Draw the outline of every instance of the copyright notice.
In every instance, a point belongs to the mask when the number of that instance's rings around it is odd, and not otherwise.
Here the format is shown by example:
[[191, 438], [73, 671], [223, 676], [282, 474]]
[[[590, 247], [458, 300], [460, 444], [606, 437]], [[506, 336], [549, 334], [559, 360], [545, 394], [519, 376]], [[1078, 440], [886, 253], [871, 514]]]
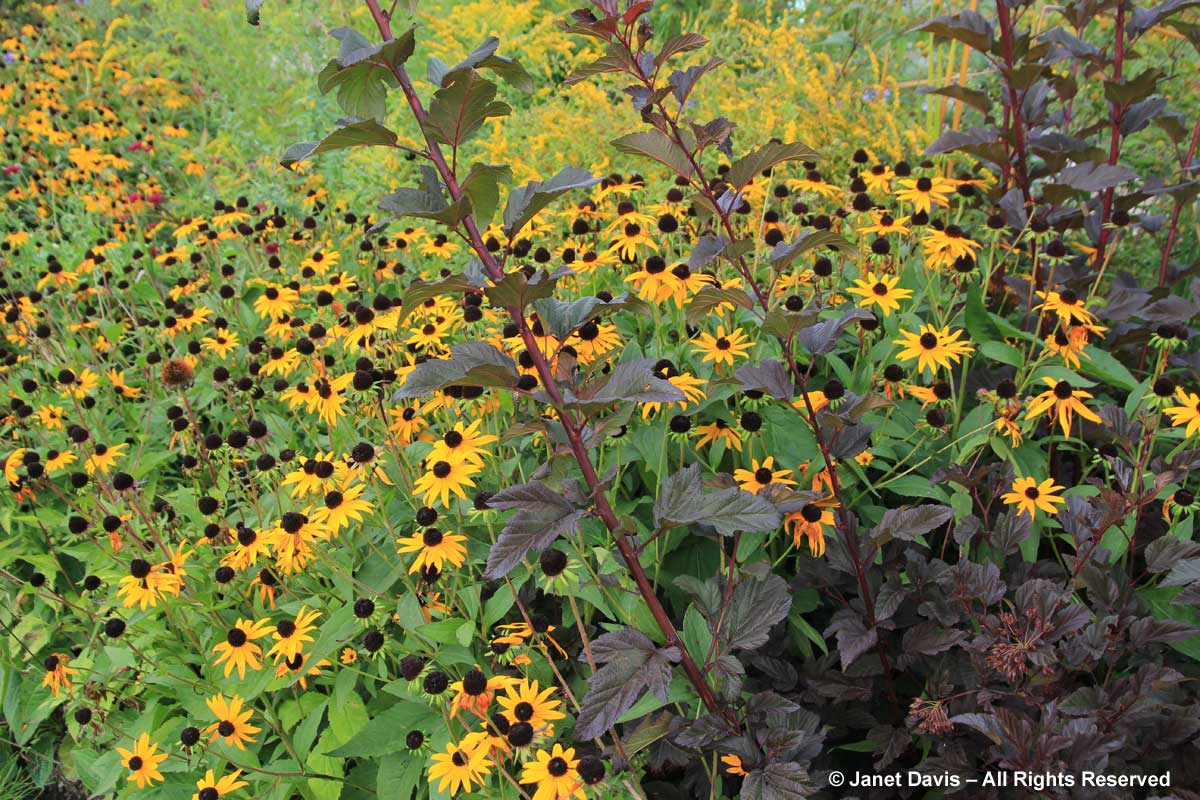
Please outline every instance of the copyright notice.
[[1022, 771], [988, 771], [977, 777], [966, 777], [952, 773], [927, 773], [912, 770], [880, 774], [831, 772], [828, 777], [830, 787], [863, 788], [892, 787], [960, 788], [967, 787], [1019, 788], [1037, 791], [1059, 788], [1091, 787], [1100, 788], [1158, 788], [1171, 786], [1171, 773], [1145, 775], [1137, 774], [1113, 774], [1089, 771], [1077, 773], [1057, 773]]

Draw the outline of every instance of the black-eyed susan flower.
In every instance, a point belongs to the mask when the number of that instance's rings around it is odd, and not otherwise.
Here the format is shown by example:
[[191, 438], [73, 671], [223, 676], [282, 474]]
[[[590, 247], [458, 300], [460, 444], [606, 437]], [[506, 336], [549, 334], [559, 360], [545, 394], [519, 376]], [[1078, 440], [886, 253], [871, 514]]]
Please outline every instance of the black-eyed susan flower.
[[326, 493], [323, 505], [318, 506], [313, 513], [313, 523], [326, 529], [331, 536], [336, 536], [341, 529], [348, 526], [353, 522], [361, 522], [364, 514], [369, 514], [374, 506], [368, 501], [361, 498], [364, 488], [361, 484], [347, 486], [343, 491], [333, 490]]
[[829, 498], [805, 504], [799, 511], [786, 515], [783, 527], [791, 533], [795, 546], [800, 546], [802, 539], [806, 540], [811, 553], [815, 558], [825, 554], [825, 530], [833, 527], [835, 521], [831, 509], [837, 506], [836, 500]]
[[726, 771], [731, 775], [739, 777], [746, 777], [748, 774], [744, 767], [742, 759], [738, 756], [734, 754], [728, 754], [721, 757], [720, 761], [724, 766]]
[[482, 785], [493, 766], [489, 756], [489, 748], [485, 745], [486, 734], [475, 732], [465, 736], [459, 743], [449, 742], [444, 752], [434, 753], [428, 775], [430, 784], [438, 782], [437, 790], [442, 793], [448, 790], [451, 797], [455, 796], [460, 790], [472, 791], [476, 784]]
[[954, 191], [955, 187], [954, 183], [942, 177], [931, 178], [922, 176], [918, 178], [906, 178], [900, 179], [896, 182], [899, 188], [895, 195], [898, 200], [912, 204], [916, 212], [930, 213], [933, 206], [949, 207], [949, 194]]
[[934, 373], [940, 367], [949, 367], [958, 362], [960, 358], [973, 352], [973, 346], [968, 342], [960, 340], [964, 333], [961, 329], [951, 332], [949, 326], [943, 326], [940, 330], [931, 324], [922, 324], [918, 332], [900, 331], [900, 338], [893, 342], [903, 347], [897, 358], [903, 361], [918, 360], [918, 371]]
[[1181, 387], [1176, 387], [1177, 405], [1163, 409], [1170, 419], [1173, 426], [1184, 428], [1184, 436], [1190, 437], [1200, 432], [1200, 394], [1187, 392]]
[[211, 741], [215, 741], [218, 737], [241, 750], [245, 750], [245, 743], [250, 742], [261, 729], [249, 723], [253, 716], [253, 709], [243, 707], [244, 700], [236, 694], [228, 701], [221, 693], [206, 699], [206, 704], [217, 721], [205, 728], [203, 733], [209, 736]]
[[578, 771], [579, 759], [575, 758], [575, 748], [563, 748], [561, 744], [556, 742], [550, 751], [538, 750], [534, 755], [534, 759], [523, 766], [520, 778], [521, 783], [537, 787], [532, 800], [567, 800], [571, 798], [584, 799], [583, 782]]
[[1061, 292], [1052, 291], [1046, 292], [1038, 291], [1037, 296], [1043, 300], [1034, 309], [1056, 314], [1062, 323], [1067, 325], [1076, 324], [1090, 325], [1095, 324], [1096, 318], [1085, 306], [1084, 300], [1075, 292], [1069, 289], [1065, 289]]
[[408, 571], [411, 574], [430, 567], [436, 568], [440, 573], [448, 561], [454, 567], [461, 567], [466, 557], [465, 536], [431, 527], [410, 536], [399, 539], [397, 552], [401, 554], [418, 553]]
[[225, 664], [224, 674], [227, 678], [236, 667], [239, 677], [244, 679], [247, 666], [254, 671], [261, 669], [262, 648], [254, 641], [268, 635], [272, 628], [269, 620], [265, 619], [257, 621], [238, 619], [234, 627], [229, 630], [224, 640], [214, 646], [213, 653], [218, 656], [214, 665]]
[[452, 430], [446, 432], [441, 439], [436, 440], [426, 460], [432, 463], [443, 461], [455, 464], [464, 464], [482, 468], [486, 452], [483, 446], [497, 441], [497, 437], [479, 432], [480, 420], [476, 420], [467, 425], [457, 422]]
[[129, 573], [119, 581], [117, 595], [122, 601], [123, 607], [130, 608], [136, 605], [141, 610], [156, 606], [165, 595], [178, 596], [182, 587], [181, 575], [166, 570], [161, 566], [152, 565], [144, 559], [136, 558], [130, 562]]
[[924, 252], [926, 269], [934, 269], [954, 265], [956, 261], [965, 260], [973, 265], [976, 253], [982, 245], [967, 237], [959, 226], [952, 224], [941, 229], [930, 227], [920, 241]]
[[733, 475], [734, 479], [744, 491], [755, 493], [772, 484], [795, 485], [795, 481], [791, 479], [793, 472], [787, 469], [774, 469], [774, 456], [768, 456], [761, 463], [756, 459], [752, 459], [752, 469], [736, 469]]
[[321, 615], [319, 611], [310, 611], [303, 605], [294, 620], [285, 619], [278, 622], [272, 635], [276, 642], [267, 653], [267, 657], [273, 657], [276, 662], [282, 660], [291, 660], [301, 654], [305, 643], [313, 641], [312, 632], [316, 629], [315, 622]]
[[1059, 495], [1065, 488], [1055, 483], [1053, 479], [1048, 478], [1040, 483], [1032, 477], [1024, 477], [1015, 480], [1010, 491], [1002, 496], [1004, 504], [1017, 506], [1018, 513], [1026, 513], [1032, 518], [1039, 509], [1051, 515], [1056, 514], [1058, 505], [1065, 505], [1066, 501]]
[[703, 354], [703, 362], [712, 362], [717, 365], [725, 364], [732, 366], [736, 359], [746, 356], [752, 348], [753, 344], [742, 330], [737, 328], [733, 329], [727, 333], [723, 325], [719, 325], [715, 336], [706, 332], [700, 332], [693, 346], [693, 351]]
[[285, 574], [292, 574], [302, 569], [313, 556], [313, 545], [328, 538], [329, 534], [328, 529], [314, 521], [309, 515], [313, 509], [308, 508], [303, 512], [285, 512], [276, 525], [264, 534], [275, 556], [277, 565]]
[[465, 487], [474, 487], [476, 483], [471, 479], [472, 469], [467, 463], [455, 463], [444, 460], [432, 461], [427, 471], [414, 482], [414, 490], [420, 493], [422, 501], [430, 506], [437, 499], [443, 507], [448, 507], [450, 494], [453, 494], [466, 501]]
[[202, 778], [196, 781], [197, 793], [192, 794], [192, 800], [217, 800], [222, 797], [226, 797], [239, 789], [249, 785], [246, 781], [239, 780], [242, 770], [236, 770], [229, 774], [217, 779], [213, 771], [209, 769]]
[[149, 734], [143, 733], [135, 741], [133, 749], [115, 748], [122, 759], [122, 763], [131, 773], [126, 780], [136, 783], [139, 789], [143, 789], [147, 785], [164, 779], [157, 766], [168, 757], [167, 753], [157, 753], [157, 744], [151, 742]]
[[117, 461], [124, 453], [128, 446], [125, 442], [110, 446], [99, 443], [95, 443], [92, 454], [88, 456], [84, 464], [86, 472], [90, 475], [96, 473], [106, 474], [115, 466]]
[[1052, 410], [1052, 416], [1056, 417], [1064, 436], [1069, 436], [1075, 414], [1095, 423], [1102, 424], [1101, 418], [1086, 405], [1084, 401], [1093, 397], [1089, 392], [1072, 387], [1069, 381], [1045, 377], [1043, 381], [1049, 388], [1029, 401], [1026, 414], [1026, 420], [1033, 420]]
[[719, 440], [724, 442], [726, 447], [741, 453], [742, 449], [742, 443], [741, 434], [724, 420], [719, 418], [712, 422], [692, 429], [692, 435], [698, 437], [697, 447], [716, 444]]
[[869, 271], [865, 277], [854, 281], [854, 286], [846, 289], [847, 293], [861, 297], [857, 304], [860, 307], [877, 307], [885, 317], [900, 308], [900, 301], [910, 299], [913, 294], [912, 290], [899, 288], [899, 277], [885, 274], [878, 275]]
[[70, 657], [62, 653], [54, 653], [45, 659], [43, 665], [45, 672], [41, 685], [50, 689], [52, 695], [57, 697], [60, 691], [65, 689], [69, 693], [72, 687], [69, 675], [77, 674], [77, 670], [68, 667]]
[[455, 694], [451, 704], [451, 717], [455, 716], [460, 710], [467, 709], [479, 717], [486, 718], [488, 710], [497, 692], [505, 689], [517, 681], [516, 679], [505, 675], [494, 675], [488, 678], [478, 667], [465, 674], [461, 680], [451, 683], [449, 687]]
[[541, 690], [537, 680], [523, 679], [506, 687], [503, 695], [495, 699], [509, 723], [528, 722], [539, 732], [546, 731], [548, 736], [554, 721], [565, 718], [565, 714], [557, 710], [562, 701], [551, 698], [555, 691], [553, 686]]

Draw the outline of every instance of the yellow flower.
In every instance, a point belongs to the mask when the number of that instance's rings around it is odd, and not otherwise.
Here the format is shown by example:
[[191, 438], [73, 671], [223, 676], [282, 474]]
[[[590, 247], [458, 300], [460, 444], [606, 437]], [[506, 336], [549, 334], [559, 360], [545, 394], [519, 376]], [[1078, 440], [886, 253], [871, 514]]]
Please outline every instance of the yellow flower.
[[156, 754], [157, 745], [150, 742], [148, 734], [144, 733], [135, 742], [134, 747], [132, 751], [118, 747], [117, 750], [122, 760], [122, 764], [132, 772], [126, 780], [136, 783], [139, 789], [145, 788], [146, 784], [152, 784], [156, 781], [164, 781], [163, 775], [158, 771], [158, 765], [168, 757], [167, 753]]
[[1178, 427], [1185, 427], [1185, 436], [1192, 436], [1200, 432], [1200, 394], [1186, 392], [1181, 387], [1177, 387], [1176, 396], [1179, 401], [1180, 405], [1165, 408], [1165, 412], [1171, 419], [1172, 425]]
[[72, 687], [69, 676], [78, 672], [68, 667], [69, 657], [62, 653], [55, 653], [45, 659], [43, 665], [45, 669], [45, 673], [41, 686], [49, 687], [53, 696], [57, 697], [61, 688], [69, 693]]
[[579, 759], [575, 758], [575, 748], [563, 748], [561, 744], [556, 742], [550, 752], [540, 750], [536, 752], [534, 760], [525, 764], [522, 769], [520, 782], [538, 787], [531, 800], [568, 800], [572, 798], [584, 798], [583, 782], [578, 772]]
[[474, 784], [482, 784], [493, 767], [488, 755], [488, 749], [482, 746], [484, 737], [483, 733], [473, 733], [468, 735], [459, 743], [448, 742], [445, 752], [435, 753], [432, 757], [433, 762], [428, 773], [429, 782], [439, 781], [437, 789], [440, 793], [448, 790], [452, 798], [461, 789], [471, 792]]
[[465, 536], [449, 532], [444, 532], [436, 528], [428, 528], [423, 532], [399, 539], [397, 552], [401, 554], [420, 552], [408, 570], [410, 574], [429, 567], [435, 568], [438, 572], [442, 572], [447, 561], [455, 567], [460, 567], [465, 561], [467, 551], [463, 543], [467, 540]]
[[466, 500], [465, 486], [476, 486], [470, 476], [470, 466], [464, 463], [454, 463], [444, 460], [435, 461], [430, 469], [414, 482], [414, 490], [421, 494], [422, 500], [426, 505], [432, 505], [434, 500], [439, 500], [443, 508], [448, 506], [449, 495], [453, 493], [461, 499]]
[[757, 459], [752, 459], [752, 469], [736, 469], [733, 478], [744, 491], [755, 493], [772, 484], [796, 485], [795, 481], [791, 480], [792, 470], [774, 470], [774, 456], [769, 456], [760, 463]]
[[277, 642], [267, 653], [268, 657], [274, 657], [277, 664], [280, 659], [292, 660], [302, 652], [304, 643], [313, 641], [313, 637], [309, 635], [315, 628], [314, 622], [322, 615], [317, 611], [308, 611], [303, 605], [294, 620], [285, 619], [276, 624], [276, 629], [272, 636]]
[[1056, 484], [1053, 479], [1048, 478], [1039, 484], [1033, 477], [1017, 478], [1013, 483], [1012, 490], [1001, 497], [1006, 505], [1016, 505], [1019, 513], [1027, 513], [1032, 519], [1038, 509], [1050, 514], [1056, 514], [1057, 505], [1065, 505], [1066, 501], [1058, 495], [1066, 488]]
[[897, 358], [904, 361], [917, 360], [919, 371], [935, 372], [940, 367], [949, 367], [962, 357], [973, 352], [973, 347], [970, 343], [958, 340], [964, 334], [962, 330], [951, 332], [948, 326], [944, 326], [940, 330], [929, 324], [923, 324], [917, 332], [900, 331], [901, 338], [893, 342], [903, 347]]
[[1064, 436], [1069, 436], [1074, 414], [1078, 413], [1082, 417], [1098, 424], [1102, 424], [1101, 418], [1084, 404], [1083, 400], [1092, 398], [1091, 394], [1083, 390], [1073, 388], [1068, 381], [1044, 377], [1043, 380], [1050, 388], [1030, 400], [1025, 418], [1032, 421], [1053, 408]]
[[261, 647], [254, 641], [267, 635], [271, 629], [270, 621], [265, 619], [255, 622], [251, 620], [238, 619], [236, 625], [228, 633], [225, 639], [214, 646], [213, 653], [219, 656], [214, 663], [218, 665], [225, 663], [224, 676], [228, 677], [233, 669], [237, 669], [240, 679], [244, 679], [247, 666], [256, 671], [261, 669], [260, 657], [262, 653]]
[[198, 792], [192, 795], [192, 800], [201, 800], [201, 793], [204, 793], [204, 800], [210, 800], [215, 796], [205, 790], [211, 789], [217, 798], [225, 797], [235, 791], [248, 785], [247, 782], [239, 780], [242, 770], [237, 770], [217, 780], [213, 772], [210, 768], [205, 773], [204, 777], [196, 782]]
[[210, 735], [210, 740], [216, 740], [219, 736], [227, 743], [235, 746], [240, 750], [245, 750], [244, 742], [252, 741], [254, 735], [262, 729], [249, 724], [254, 710], [247, 708], [243, 711], [243, 699], [236, 694], [228, 702], [221, 693], [205, 700], [206, 704], [217, 721], [204, 729], [204, 734]]
[[854, 287], [846, 289], [847, 293], [856, 295], [862, 298], [857, 305], [862, 307], [878, 306], [884, 317], [889, 316], [891, 312], [900, 308], [900, 301], [912, 298], [913, 290], [898, 288], [899, 276], [877, 275], [872, 272], [868, 272], [865, 278], [855, 280]]
[[693, 347], [694, 352], [704, 353], [703, 362], [713, 362], [718, 365], [723, 364], [734, 365], [735, 359], [745, 356], [754, 345], [740, 329], [733, 329], [727, 335], [723, 326], [718, 326], [716, 337], [704, 331], [698, 335], [696, 343]]

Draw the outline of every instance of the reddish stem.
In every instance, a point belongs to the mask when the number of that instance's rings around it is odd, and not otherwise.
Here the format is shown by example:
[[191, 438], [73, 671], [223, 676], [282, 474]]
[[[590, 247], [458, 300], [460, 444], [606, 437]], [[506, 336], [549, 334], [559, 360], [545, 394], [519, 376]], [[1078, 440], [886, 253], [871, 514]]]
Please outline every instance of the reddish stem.
[[[1179, 221], [1183, 206], [1183, 200], [1178, 198], [1175, 201], [1166, 244], [1163, 250], [1161, 258], [1159, 280], [1159, 288], [1165, 285], [1170, 256], [1173, 250]], [[1186, 180], [1190, 168], [1196, 156], [1198, 143], [1200, 143], [1200, 118], [1198, 118], [1195, 125], [1189, 147], [1181, 165], [1183, 173], [1180, 180]]]
[[[1125, 20], [1126, 4], [1124, 0], [1118, 0], [1116, 8], [1116, 23], [1112, 80], [1115, 85], [1122, 81], [1125, 44]], [[1097, 266], [1103, 264], [1105, 252], [1110, 232], [1107, 226], [1111, 218], [1114, 186], [1103, 190], [1099, 237], [1095, 262]], [[1108, 161], [1109, 165], [1116, 166], [1119, 157], [1121, 133], [1120, 128], [1125, 107], [1114, 99], [1111, 103], [1110, 125], [1111, 129], [1109, 157]]]
[[[652, 584], [640, 563], [635, 549], [624, 533], [603, 489], [582, 437], [581, 426], [564, 407], [553, 371], [526, 320], [522, 309], [513, 306], [505, 308], [518, 330], [540, 379], [563, 426], [573, 455], [577, 461], [595, 504], [595, 511], [612, 535], [618, 550], [627, 565], [639, 592], [668, 643], [679, 651], [681, 664], [701, 700], [710, 712], [717, 712], [719, 707], [716, 698], [693, 658], [680, 638], [668, 614], [656, 595]], [[462, 224], [471, 247], [483, 265], [490, 279], [497, 283], [505, 277], [502, 267], [485, 245], [472, 215], [467, 215]], [[429, 157], [455, 203], [462, 197], [461, 189], [437, 142], [426, 136]], [[418, 123], [423, 123], [427, 114], [403, 65], [391, 68]], [[393, 38], [389, 19], [376, 0], [365, 0], [380, 33], [386, 41]]]

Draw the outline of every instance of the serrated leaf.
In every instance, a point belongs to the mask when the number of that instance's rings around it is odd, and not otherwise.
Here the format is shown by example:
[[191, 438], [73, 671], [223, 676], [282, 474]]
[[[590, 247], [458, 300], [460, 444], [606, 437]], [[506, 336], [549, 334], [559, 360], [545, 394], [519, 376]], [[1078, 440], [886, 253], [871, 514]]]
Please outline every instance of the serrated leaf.
[[534, 274], [533, 278], [527, 278], [523, 272], [517, 271], [510, 273], [493, 286], [485, 288], [485, 294], [493, 305], [498, 307], [523, 309], [534, 301], [552, 295], [556, 282], [570, 270], [556, 271], [550, 274], [543, 270]]
[[782, 242], [774, 247], [770, 255], [772, 266], [777, 271], [783, 269], [795, 261], [800, 255], [818, 248], [826, 248], [842, 251], [852, 250], [853, 246], [843, 236], [828, 230], [812, 230], [805, 233], [792, 243]]
[[823, 321], [812, 325], [799, 331], [796, 336], [796, 341], [813, 355], [823, 355], [832, 351], [842, 333], [849, 324], [855, 321], [872, 318], [873, 314], [865, 309], [855, 308], [845, 312], [839, 319]]
[[331, 30], [328, 34], [339, 41], [339, 50], [335, 60], [341, 68], [349, 67], [364, 60], [378, 53], [381, 46], [372, 43], [356, 30], [348, 27], [340, 27]]
[[769, 143], [755, 150], [733, 163], [725, 176], [726, 182], [736, 191], [741, 189], [763, 171], [769, 169], [782, 162], [792, 160], [814, 161], [819, 159], [819, 155], [806, 146], [798, 142], [790, 143]]
[[570, 302], [551, 297], [541, 298], [533, 302], [533, 306], [543, 327], [559, 339], [564, 339], [591, 320], [623, 308], [642, 310], [647, 307], [644, 301], [626, 292], [607, 302], [597, 297], [584, 297]]
[[679, 659], [679, 651], [674, 647], [658, 649], [645, 635], [634, 629], [627, 628], [620, 631], [601, 635], [592, 641], [592, 653], [595, 660], [603, 664], [588, 681], [588, 690], [582, 701], [576, 720], [574, 735], [580, 741], [600, 737], [649, 689], [663, 702], [667, 702], [671, 676], [671, 663]]
[[1067, 167], [1059, 171], [1056, 177], [1056, 182], [1080, 191], [1095, 193], [1111, 188], [1137, 178], [1136, 174], [1123, 167], [1102, 163], [1088, 162]]
[[780, 400], [790, 400], [795, 392], [790, 369], [786, 364], [774, 359], [767, 359], [757, 364], [743, 364], [735, 372], [735, 377], [746, 390], [761, 390]]
[[357, 121], [337, 129], [318, 142], [301, 142], [288, 147], [280, 162], [283, 167], [290, 167], [295, 163], [323, 153], [342, 149], [365, 146], [393, 146], [397, 140], [397, 135], [373, 119]]
[[439, 717], [428, 705], [408, 700], [401, 700], [371, 719], [345, 744], [329, 752], [330, 756], [365, 758], [383, 756], [405, 748], [405, 738], [412, 729], [429, 725]]
[[761, 769], [751, 770], [744, 779], [740, 796], [743, 800], [804, 800], [816, 792], [809, 779], [808, 773], [800, 764], [793, 762], [779, 762], [769, 764]]
[[668, 525], [685, 525], [703, 523], [711, 526], [724, 535], [731, 535], [737, 531], [752, 532], [776, 530], [782, 523], [782, 518], [775, 506], [760, 496], [732, 487], [707, 493], [703, 491], [699, 464], [693, 464], [667, 477], [663, 482], [654, 505], [654, 517], [656, 529]]
[[318, 76], [318, 87], [324, 95], [336, 88], [338, 104], [349, 117], [382, 120], [386, 110], [387, 87], [395, 85], [394, 75], [367, 62], [360, 62], [346, 68], [340, 68], [336, 61], [331, 61]]
[[465, 275], [453, 275], [443, 280], [430, 283], [418, 278], [414, 279], [404, 290], [401, 307], [398, 316], [399, 322], [403, 323], [412, 312], [427, 301], [445, 294], [468, 292], [477, 288], [469, 281]]
[[791, 597], [785, 580], [777, 575], [769, 573], [762, 577], [743, 577], [734, 589], [720, 629], [716, 634], [731, 650], [754, 650], [766, 644], [772, 627], [786, 618], [791, 605]]
[[427, 68], [427, 74], [431, 83], [443, 87], [459, 73], [471, 70], [489, 70], [518, 90], [527, 93], [532, 92], [533, 86], [532, 78], [520, 63], [513, 58], [496, 54], [500, 40], [490, 35], [481, 45], [455, 66], [449, 67], [435, 57], [430, 59]]
[[489, 225], [499, 201], [499, 183], [509, 184], [512, 180], [512, 172], [511, 167], [504, 165], [473, 163], [467, 177], [459, 184], [463, 194], [470, 204], [470, 211], [481, 228]]
[[604, 405], [621, 402], [658, 402], [663, 403], [680, 402], [686, 399], [682, 391], [666, 380], [661, 378], [653, 371], [654, 359], [633, 359], [620, 362], [609, 375], [579, 390], [578, 399], [567, 404], [578, 405], [587, 404]]
[[497, 89], [494, 83], [484, 78], [475, 69], [453, 72], [448, 78], [448, 82], [433, 95], [422, 127], [427, 136], [441, 144], [456, 147], [471, 139], [478, 131], [486, 119], [508, 115], [512, 108], [505, 103], [495, 100]]
[[484, 578], [494, 580], [506, 575], [521, 562], [530, 551], [540, 552], [551, 545], [559, 536], [568, 533], [585, 513], [541, 482], [532, 482], [504, 489], [488, 500], [489, 507], [501, 510], [516, 509], [516, 513], [509, 518], [496, 542], [490, 547]]
[[687, 178], [692, 174], [692, 166], [687, 156], [673, 140], [657, 130], [651, 130], [625, 135], [614, 140], [610, 143], [617, 151], [628, 154], [648, 157], [665, 166], [677, 175]]
[[660, 66], [675, 55], [699, 49], [707, 44], [708, 40], [702, 35], [695, 33], [681, 33], [668, 39], [655, 57], [654, 62], [656, 66]]
[[403, 384], [393, 395], [393, 400], [409, 399], [425, 395], [449, 385], [461, 385], [509, 388], [515, 385], [518, 377], [515, 363], [508, 355], [487, 342], [467, 342], [452, 346], [450, 359], [432, 359], [416, 365]]
[[955, 14], [938, 16], [916, 27], [915, 30], [930, 33], [937, 37], [957, 40], [986, 55], [990, 50], [994, 35], [992, 25], [978, 12], [967, 10]]
[[542, 181], [534, 181], [512, 190], [509, 194], [504, 215], [504, 231], [510, 238], [514, 236], [539, 212], [560, 195], [575, 189], [586, 188], [598, 183], [600, 179], [593, 176], [588, 170], [576, 167], [565, 167], [552, 178]]
[[914, 507], [906, 506], [886, 511], [881, 520], [872, 533], [872, 540], [877, 544], [882, 544], [893, 539], [912, 541], [947, 523], [953, 516], [953, 509], [948, 506], [932, 504], [927, 504]]
[[685, 316], [688, 322], [693, 324], [705, 318], [715, 309], [727, 304], [748, 309], [753, 309], [753, 303], [746, 291], [742, 289], [727, 289], [714, 286], [705, 286], [695, 295], [687, 301]]

